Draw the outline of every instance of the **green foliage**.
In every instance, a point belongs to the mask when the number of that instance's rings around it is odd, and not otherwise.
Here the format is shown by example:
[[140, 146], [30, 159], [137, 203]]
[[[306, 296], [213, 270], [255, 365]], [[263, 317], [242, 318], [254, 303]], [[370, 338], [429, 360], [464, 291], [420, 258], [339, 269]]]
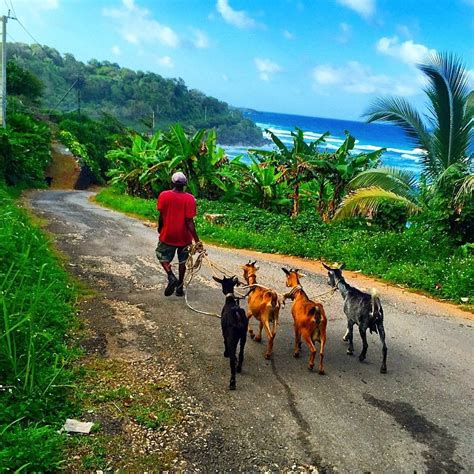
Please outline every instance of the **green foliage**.
[[[8, 50], [9, 58], [14, 60], [19, 67], [26, 69], [41, 79], [45, 86], [42, 102], [42, 107], [53, 110], [58, 107], [63, 111], [77, 110], [77, 89], [81, 94], [81, 111], [92, 118], [97, 119], [104, 113], [141, 132], [156, 132], [152, 128], [154, 119], [156, 128], [165, 128], [179, 121], [192, 132], [202, 128], [217, 129], [221, 142], [226, 144], [249, 143], [260, 145], [265, 143], [260, 130], [253, 122], [244, 118], [241, 112], [214, 98], [205, 95], [197, 90], [189, 89], [182, 79], [166, 79], [155, 73], [138, 71], [122, 68], [117, 64], [104, 61], [91, 60], [86, 64], [76, 60], [72, 54], [62, 55], [54, 49], [44, 46], [10, 43]], [[75, 82], [75, 89], [58, 105], [62, 97]], [[76, 82], [79, 76], [82, 81]]]
[[474, 126], [473, 92], [468, 89], [468, 71], [458, 58], [450, 54], [434, 54], [427, 63], [419, 66], [429, 82], [425, 91], [429, 102], [428, 111], [425, 122], [415, 109], [403, 98], [379, 98], [366, 114], [369, 122], [380, 121], [392, 123], [400, 126], [418, 147], [424, 150], [422, 157], [423, 168], [422, 179], [423, 186], [422, 193], [403, 177], [397, 170], [370, 170], [362, 176], [358, 176], [349, 184], [355, 191], [347, 197], [338, 213], [338, 217], [371, 213], [376, 211], [381, 199], [404, 202], [410, 212], [419, 212], [421, 208], [427, 211], [426, 215], [441, 233], [448, 232], [455, 240], [464, 242], [472, 238], [473, 201], [472, 196], [472, 141]]
[[41, 97], [44, 87], [43, 83], [33, 74], [29, 71], [21, 67], [14, 61], [8, 61], [7, 66], [7, 95], [13, 95], [20, 96], [35, 102]]
[[50, 141], [51, 135], [48, 126], [29, 115], [21, 113], [8, 114], [7, 129], [0, 129], [0, 177], [5, 179], [7, 184], [14, 185], [21, 183], [31, 186], [41, 186], [44, 182], [44, 172], [51, 159], [50, 150]]
[[75, 294], [65, 274], [48, 248], [48, 242], [39, 230], [31, 225], [24, 213], [16, 207], [4, 188], [0, 186], [0, 204], [2, 211], [0, 218], [0, 297], [0, 377], [2, 388], [0, 395], [0, 471], [18, 469], [26, 465], [28, 471], [47, 471], [57, 468], [60, 459], [62, 442], [56, 431], [66, 415], [67, 406], [66, 391], [71, 382], [71, 375], [67, 367], [74, 354], [67, 346], [66, 334], [73, 321], [72, 302]]

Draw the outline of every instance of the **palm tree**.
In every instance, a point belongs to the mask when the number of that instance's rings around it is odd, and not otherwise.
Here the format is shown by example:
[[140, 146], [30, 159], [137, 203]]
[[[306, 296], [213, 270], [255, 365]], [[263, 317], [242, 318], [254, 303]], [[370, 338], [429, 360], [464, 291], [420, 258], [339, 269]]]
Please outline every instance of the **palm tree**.
[[[468, 72], [460, 59], [451, 54], [434, 54], [427, 63], [417, 66], [426, 75], [429, 84], [425, 90], [429, 102], [424, 121], [419, 113], [403, 98], [379, 98], [365, 114], [369, 123], [377, 121], [392, 123], [401, 127], [416, 146], [423, 150], [422, 161], [422, 178], [428, 184], [429, 199], [440, 195], [454, 203], [457, 196], [458, 202], [467, 203], [472, 195], [473, 188], [472, 167], [472, 148], [474, 101], [472, 93], [468, 93]], [[414, 176], [396, 168], [379, 168], [362, 172], [349, 183], [349, 187], [353, 190], [343, 201], [334, 218], [342, 218], [357, 214], [369, 214], [375, 212], [383, 200], [397, 201], [403, 203], [411, 213], [418, 212], [422, 207]], [[459, 204], [457, 208], [460, 214], [463, 206]]]

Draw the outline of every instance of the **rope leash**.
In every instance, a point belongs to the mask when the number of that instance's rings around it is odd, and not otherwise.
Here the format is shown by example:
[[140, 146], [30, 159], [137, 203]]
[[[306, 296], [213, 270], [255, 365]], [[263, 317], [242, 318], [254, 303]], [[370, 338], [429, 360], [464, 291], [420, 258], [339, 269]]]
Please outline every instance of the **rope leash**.
[[[219, 314], [212, 312], [208, 312], [199, 310], [191, 305], [188, 300], [188, 288], [195, 275], [199, 272], [205, 260], [210, 269], [213, 276], [218, 277], [220, 273], [225, 276], [235, 274], [224, 267], [211, 260], [207, 253], [201, 246], [198, 251], [198, 245], [192, 244], [189, 248], [189, 255], [186, 264], [188, 278], [185, 284], [185, 302], [188, 308], [197, 313], [214, 317], [221, 318]], [[282, 294], [262, 285], [256, 284], [240, 286], [241, 290], [250, 290], [245, 294], [235, 290], [233, 291], [239, 295], [234, 297], [238, 302], [242, 299], [246, 299], [249, 294], [256, 288], [261, 288], [268, 291], [274, 291], [284, 306], [286, 300], [292, 295], [295, 290], [302, 287], [295, 287], [288, 293]], [[320, 298], [328, 294], [331, 294], [326, 302], [332, 298], [337, 290], [337, 287], [312, 297], [313, 299]], [[196, 259], [194, 261], [194, 255], [197, 255]]]

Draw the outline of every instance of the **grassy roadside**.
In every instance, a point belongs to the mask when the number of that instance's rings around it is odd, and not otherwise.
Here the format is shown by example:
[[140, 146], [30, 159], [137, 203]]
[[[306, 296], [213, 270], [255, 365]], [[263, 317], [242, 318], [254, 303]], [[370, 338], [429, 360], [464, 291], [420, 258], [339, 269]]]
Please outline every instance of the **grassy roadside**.
[[[422, 233], [415, 229], [407, 229], [403, 232], [389, 231], [357, 225], [321, 223], [313, 214], [303, 214], [295, 220], [241, 203], [233, 204], [214, 201], [199, 200], [197, 224], [200, 237], [209, 242], [272, 253], [278, 253], [333, 262], [345, 262], [348, 269], [361, 271], [365, 274], [378, 277], [388, 282], [404, 285], [412, 289], [424, 291], [438, 298], [464, 304], [473, 304], [474, 256], [470, 247], [452, 248], [445, 242], [433, 241], [430, 232]], [[115, 188], [105, 188], [96, 197], [97, 202], [117, 210], [156, 221], [155, 201], [136, 198], [121, 194]], [[204, 220], [202, 216], [205, 212], [225, 214], [222, 224], [216, 225]]]
[[65, 438], [57, 432], [72, 409], [68, 396], [73, 377], [71, 370], [71, 361], [79, 355], [71, 343], [71, 330], [76, 324], [73, 306], [76, 298], [76, 292], [68, 276], [48, 247], [48, 241], [40, 229], [33, 225], [27, 216], [16, 204], [13, 198], [19, 194], [0, 185], [0, 340], [0, 471], [50, 471], [61, 468]]

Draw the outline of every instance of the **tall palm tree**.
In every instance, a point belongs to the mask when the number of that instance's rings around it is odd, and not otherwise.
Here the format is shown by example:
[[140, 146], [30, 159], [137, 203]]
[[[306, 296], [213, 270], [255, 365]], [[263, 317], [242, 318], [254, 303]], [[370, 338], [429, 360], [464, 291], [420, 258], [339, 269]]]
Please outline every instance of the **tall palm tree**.
[[[428, 100], [427, 114], [423, 118], [404, 98], [379, 98], [365, 114], [369, 123], [377, 121], [392, 123], [401, 127], [415, 145], [423, 151], [422, 160], [422, 176], [428, 185], [431, 197], [440, 193], [455, 203], [455, 197], [465, 201], [471, 197], [473, 189], [472, 168], [472, 148], [474, 103], [473, 96], [468, 90], [468, 72], [459, 58], [451, 54], [434, 54], [427, 63], [417, 66], [428, 78], [428, 85], [425, 90]], [[355, 177], [348, 185], [353, 191], [346, 196], [334, 218], [343, 218], [351, 215], [373, 213], [384, 199], [403, 203], [410, 212], [418, 212], [421, 208], [413, 176], [397, 168], [380, 168], [366, 171]]]

